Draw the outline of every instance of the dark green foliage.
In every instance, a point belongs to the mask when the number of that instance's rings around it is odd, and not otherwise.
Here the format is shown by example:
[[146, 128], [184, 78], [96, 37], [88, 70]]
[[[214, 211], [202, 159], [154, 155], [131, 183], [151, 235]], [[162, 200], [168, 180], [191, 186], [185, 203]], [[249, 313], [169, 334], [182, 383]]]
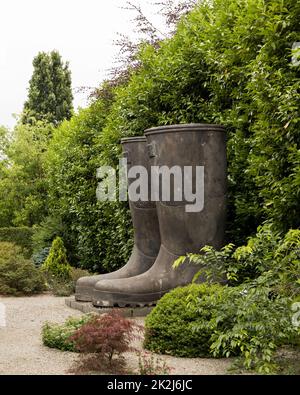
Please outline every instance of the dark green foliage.
[[138, 57], [139, 68], [131, 72], [128, 82], [113, 86], [104, 84], [103, 95], [88, 108], [60, 126], [54, 135], [48, 155], [48, 173], [51, 210], [55, 218], [60, 217], [66, 228], [65, 242], [72, 262], [100, 272], [116, 269], [126, 262], [132, 245], [127, 204], [111, 203], [99, 204], [94, 197], [97, 185], [96, 170], [100, 165], [112, 165], [116, 168], [121, 150], [120, 137], [142, 135], [145, 128], [163, 124], [191, 122], [222, 123], [228, 128], [228, 212], [227, 239], [239, 246], [266, 220], [270, 220], [279, 232], [285, 232], [290, 228], [299, 226], [299, 178], [299, 116], [298, 112], [299, 80], [299, 66], [291, 67], [291, 49], [293, 41], [298, 41], [300, 7], [292, 0], [275, 1], [237, 0], [216, 0], [212, 2], [202, 2], [188, 15], [181, 20], [174, 36], [161, 42], [159, 46], [141, 45]]
[[[174, 355], [182, 357], [205, 357], [210, 355], [212, 329], [203, 327], [199, 332], [194, 330], [195, 323], [199, 326], [210, 320], [212, 316], [211, 310], [212, 304], [212, 299], [217, 298], [223, 287], [216, 285], [213, 286], [192, 284], [186, 287], [176, 289], [162, 297], [158, 304], [146, 318], [146, 332], [144, 346], [148, 349], [155, 352]], [[201, 315], [197, 310], [197, 299], [201, 298]]]
[[53, 216], [48, 216], [38, 225], [33, 226], [34, 232], [32, 237], [33, 247], [34, 254], [38, 254], [45, 249], [51, 247], [53, 240], [58, 236], [64, 240], [64, 244], [67, 250], [67, 257], [69, 262], [75, 265], [78, 263], [78, 258], [76, 255], [76, 249], [74, 245], [76, 245], [76, 240], [73, 239], [73, 235], [72, 231], [69, 226], [65, 223], [63, 223], [59, 213], [57, 211], [55, 216], [52, 211]]
[[266, 219], [271, 219], [279, 230], [286, 231], [290, 228], [299, 226], [299, 178], [299, 67], [291, 67], [291, 49], [293, 41], [298, 41], [300, 8], [297, 2], [290, 0], [279, 1], [233, 0], [216, 0], [212, 2], [202, 2], [185, 18], [180, 22], [173, 38], [163, 41], [157, 50], [145, 45], [138, 56], [142, 67], [132, 76], [128, 85], [117, 90], [116, 100], [101, 138], [103, 142], [103, 156], [111, 159], [116, 152], [115, 146], [123, 135], [142, 135], [145, 128], [162, 124], [193, 122], [222, 123], [228, 128], [228, 161], [229, 201], [227, 234], [230, 241], [240, 244]]
[[21, 247], [25, 250], [24, 252], [26, 256], [30, 256], [32, 252], [32, 241], [33, 229], [28, 227], [10, 227], [6, 228], [0, 228], [0, 242], [10, 242], [16, 244]]
[[45, 290], [44, 280], [42, 275], [30, 260], [26, 259], [22, 254], [22, 248], [9, 242], [0, 242], [0, 294], [17, 296], [22, 295], [29, 295], [39, 293]]
[[34, 70], [29, 85], [28, 100], [25, 102], [22, 123], [31, 123], [37, 120], [41, 120], [56, 124], [61, 122], [65, 119], [71, 118], [73, 108], [72, 103], [73, 98], [72, 94], [71, 79], [68, 63], [64, 64], [59, 53], [56, 50], [49, 53], [41, 52], [34, 58], [33, 63]]
[[46, 247], [51, 247], [53, 240], [58, 236], [63, 238], [64, 234], [64, 227], [59, 216], [46, 217], [41, 223], [33, 228], [34, 232], [32, 237], [33, 247], [34, 251], [37, 252], [42, 249]]
[[[91, 105], [88, 109], [82, 110], [68, 122], [64, 122], [55, 132], [48, 153], [48, 173], [50, 185], [50, 192], [51, 206], [56, 218], [61, 218], [64, 224], [63, 235], [72, 263], [78, 264], [82, 267], [101, 272], [117, 269], [126, 262], [132, 245], [132, 233], [127, 204], [116, 202], [117, 203], [98, 202], [96, 198], [96, 190], [98, 181], [96, 177], [97, 168], [103, 164], [108, 164], [101, 159], [102, 146], [98, 141], [110, 107], [109, 103], [98, 101]], [[36, 235], [35, 240], [39, 238], [46, 228], [46, 223]], [[52, 237], [51, 231], [48, 235]], [[119, 151], [119, 147], [114, 148]]]
[[42, 332], [42, 339], [44, 345], [50, 348], [54, 348], [58, 349], [62, 351], [68, 351], [75, 352], [76, 350], [74, 341], [70, 340], [70, 336], [72, 336], [80, 327], [86, 323], [91, 319], [91, 315], [85, 315], [79, 318], [70, 317], [64, 324], [52, 324], [47, 322], [43, 325]]

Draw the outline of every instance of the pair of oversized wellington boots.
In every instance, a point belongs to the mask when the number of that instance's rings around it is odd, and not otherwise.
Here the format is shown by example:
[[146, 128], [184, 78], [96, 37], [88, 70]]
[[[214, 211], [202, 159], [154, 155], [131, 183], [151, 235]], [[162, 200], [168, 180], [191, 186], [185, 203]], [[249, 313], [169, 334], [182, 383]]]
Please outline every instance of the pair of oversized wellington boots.
[[[129, 199], [130, 208], [134, 230], [134, 245], [131, 257], [125, 266], [115, 272], [78, 279], [76, 287], [76, 301], [92, 301], [93, 305], [107, 307], [116, 306], [121, 307], [154, 305], [164, 294], [177, 287], [186, 285], [191, 282], [195, 274], [200, 268], [187, 260], [175, 270], [172, 265], [178, 257], [190, 253], [198, 253], [203, 246], [210, 245], [218, 249], [223, 245], [226, 211], [226, 141], [225, 130], [222, 126], [205, 124], [189, 124], [158, 127], [146, 130], [145, 137], [126, 138], [121, 141], [124, 154], [127, 158], [128, 172], [132, 166], [143, 166], [151, 174], [150, 168], [160, 169], [162, 175], [165, 171], [180, 170], [182, 175], [182, 183], [174, 182], [175, 178], [169, 177], [170, 195], [168, 199], [162, 199], [160, 190], [153, 194], [153, 188], [163, 189], [167, 178], [162, 177], [158, 183], [149, 181], [149, 201], [133, 201]], [[197, 209], [191, 209], [191, 201], [187, 200], [183, 192], [183, 199], [176, 198], [174, 191], [184, 192], [187, 186], [192, 187], [194, 193], [200, 186], [196, 168], [202, 169], [202, 201]], [[151, 201], [152, 196], [158, 196], [158, 201]], [[187, 165], [192, 171], [186, 175]]]

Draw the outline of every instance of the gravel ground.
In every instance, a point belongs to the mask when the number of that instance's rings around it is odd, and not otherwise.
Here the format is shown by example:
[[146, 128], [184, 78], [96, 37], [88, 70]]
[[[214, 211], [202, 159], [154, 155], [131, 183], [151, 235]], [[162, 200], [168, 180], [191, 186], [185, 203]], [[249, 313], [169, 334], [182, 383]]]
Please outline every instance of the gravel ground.
[[[74, 310], [65, 305], [65, 299], [48, 295], [28, 297], [14, 298], [16, 297], [0, 297], [0, 302], [6, 306], [6, 327], [0, 327], [0, 374], [19, 374], [24, 375], [39, 374], [68, 374], [68, 371], [76, 358], [76, 354], [47, 348], [42, 344], [41, 335], [41, 327], [45, 321], [60, 323], [64, 322], [69, 316], [79, 316], [83, 314], [78, 311]], [[172, 368], [172, 374], [209, 374], [213, 375], [222, 374], [226, 374], [231, 362], [228, 360], [220, 359], [177, 358], [169, 356], [159, 356], [159, 358], [165, 360], [168, 366]], [[129, 366], [132, 370], [136, 370], [138, 362], [136, 355], [132, 353], [127, 353], [126, 357]], [[135, 345], [141, 349], [141, 343]], [[141, 323], [143, 319], [136, 319]]]
[[73, 353], [63, 352], [43, 346], [41, 338], [41, 327], [45, 321], [58, 322], [64, 322], [67, 317], [71, 316], [81, 316], [79, 312], [72, 310], [65, 305], [64, 298], [58, 298], [47, 295], [27, 297], [0, 297], [0, 303], [4, 303], [6, 307], [6, 327], [0, 329], [0, 374], [67, 374], [67, 371], [76, 357]]

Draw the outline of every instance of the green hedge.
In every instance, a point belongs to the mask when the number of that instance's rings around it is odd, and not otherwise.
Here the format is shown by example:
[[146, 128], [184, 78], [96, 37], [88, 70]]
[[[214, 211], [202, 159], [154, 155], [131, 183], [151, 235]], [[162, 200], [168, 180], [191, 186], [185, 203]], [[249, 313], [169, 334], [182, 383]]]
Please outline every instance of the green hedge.
[[103, 143], [102, 155], [107, 161], [118, 153], [116, 147], [121, 137], [141, 135], [146, 128], [161, 125], [195, 122], [219, 123], [226, 126], [228, 141], [228, 212], [227, 239], [236, 244], [243, 244], [249, 235], [254, 234], [258, 225], [267, 220], [272, 221], [279, 230], [286, 232], [291, 228], [297, 229], [300, 225], [300, 201], [299, 197], [300, 175], [300, 120], [299, 113], [300, 67], [291, 65], [292, 47], [293, 41], [299, 41], [300, 4], [293, 0], [270, 0], [266, 1], [248, 0], [214, 0], [200, 2], [191, 13], [178, 24], [176, 34], [170, 39], [162, 41], [158, 50], [145, 45], [138, 56], [142, 67], [131, 78], [128, 86], [119, 88], [106, 125], [99, 137]]
[[[101, 161], [102, 145], [96, 141], [106, 120], [106, 115], [109, 111], [108, 104], [100, 101], [93, 104], [87, 109], [83, 109], [69, 121], [66, 121], [55, 130], [47, 154], [47, 170], [49, 182], [49, 197], [52, 210], [51, 215], [55, 218], [60, 218], [63, 225], [62, 230], [60, 224], [55, 229], [55, 222], [50, 218], [43, 223], [39, 232], [34, 238], [37, 242], [44, 237], [48, 238], [54, 234], [62, 237], [68, 252], [68, 259], [71, 264], [78, 264], [83, 268], [99, 272], [115, 270], [124, 265], [130, 255], [132, 246], [132, 228], [126, 202], [99, 202], [96, 198], [96, 190], [98, 183], [96, 176], [96, 169], [102, 165], [112, 164], [108, 161]], [[120, 151], [119, 143], [116, 150]]]
[[48, 181], [51, 216], [60, 216], [66, 228], [67, 238], [62, 235], [67, 249], [71, 246], [73, 259], [84, 267], [99, 271], [114, 270], [125, 263], [130, 253], [132, 238], [130, 219], [126, 205], [119, 202], [97, 202], [94, 195], [97, 187], [96, 170], [100, 165], [113, 165], [117, 169], [120, 152], [120, 138], [128, 136], [142, 135], [147, 127], [179, 123], [202, 122], [224, 124], [227, 130], [228, 176], [228, 207], [227, 240], [237, 245], [243, 245], [248, 237], [255, 234], [257, 227], [267, 220], [273, 223], [281, 233], [300, 227], [300, 121], [299, 112], [300, 66], [291, 66], [292, 43], [299, 40], [300, 4], [292, 0], [270, 0], [266, 1], [248, 0], [215, 0], [199, 2], [198, 6], [178, 24], [176, 33], [172, 38], [162, 41], [157, 49], [148, 45], [142, 46], [138, 57], [140, 67], [133, 72], [128, 83], [106, 92], [92, 105], [61, 125], [54, 133], [47, 156]]
[[3, 242], [11, 242], [16, 244], [20, 246], [24, 249], [26, 249], [26, 256], [31, 256], [32, 252], [32, 241], [33, 229], [29, 227], [6, 227], [4, 228], [0, 228], [0, 241]]

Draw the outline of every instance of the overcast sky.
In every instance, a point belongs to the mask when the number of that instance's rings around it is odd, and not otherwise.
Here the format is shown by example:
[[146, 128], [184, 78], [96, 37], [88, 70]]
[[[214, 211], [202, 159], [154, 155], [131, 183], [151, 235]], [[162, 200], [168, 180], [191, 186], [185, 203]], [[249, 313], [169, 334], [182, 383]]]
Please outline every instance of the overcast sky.
[[[50, 51], [54, 49], [58, 50], [64, 59], [69, 61], [72, 74], [73, 88], [84, 86], [96, 87], [107, 76], [107, 71], [112, 65], [116, 49], [113, 45], [113, 41], [117, 38], [117, 32], [124, 33], [130, 33], [133, 28], [131, 21], [133, 14], [119, 7], [126, 5], [126, 0], [2, 0], [0, 6], [0, 124], [11, 127], [15, 124], [12, 114], [19, 114], [22, 110], [27, 94], [28, 83], [33, 71], [32, 60], [39, 51]], [[159, 17], [152, 16], [153, 8], [149, 0], [139, 1], [146, 13], [157, 21]], [[86, 105], [86, 95], [74, 94], [74, 102], [75, 108]]]

